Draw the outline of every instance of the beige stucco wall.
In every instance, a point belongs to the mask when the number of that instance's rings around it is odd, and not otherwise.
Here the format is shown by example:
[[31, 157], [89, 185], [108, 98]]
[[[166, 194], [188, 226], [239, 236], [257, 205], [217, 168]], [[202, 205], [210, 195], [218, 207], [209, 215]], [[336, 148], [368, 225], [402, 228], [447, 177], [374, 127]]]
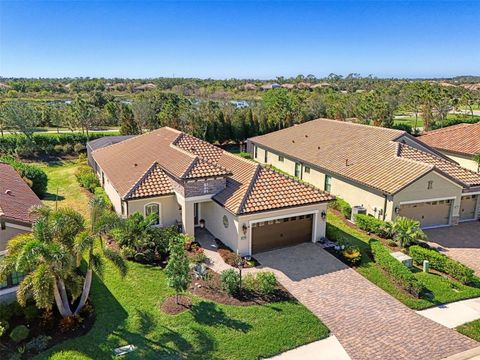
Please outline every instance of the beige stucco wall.
[[[219, 239], [234, 251], [239, 250], [238, 235], [238, 221], [236, 217], [214, 201], [210, 201], [208, 202], [204, 202], [200, 204], [200, 218], [205, 220], [205, 227], [211, 232], [213, 236]], [[228, 222], [228, 226], [226, 229], [223, 223], [223, 216], [227, 216]]]
[[6, 225], [5, 230], [1, 230], [1, 227], [0, 230], [0, 251], [4, 251], [6, 248], [7, 243], [10, 239], [19, 234], [24, 233], [29, 231], [30, 230], [15, 228], [17, 227], [12, 227], [12, 225], [7, 222]]
[[476, 162], [470, 157], [465, 156], [451, 153], [447, 152], [442, 152], [442, 153], [458, 163], [461, 166], [475, 172], [479, 172], [479, 164]]
[[168, 196], [147, 198], [145, 199], [128, 200], [128, 216], [138, 212], [145, 215], [145, 205], [153, 203], [158, 203], [160, 206], [160, 212], [161, 226], [168, 226], [175, 225], [177, 221], [181, 222], [182, 219], [181, 214], [181, 210], [179, 210], [179, 205], [175, 196], [173, 194]]
[[[106, 174], [104, 174], [104, 176], [105, 182], [103, 186], [106, 193], [110, 199], [114, 208], [114, 209], [118, 214], [122, 214], [122, 201], [120, 196], [109, 180]], [[101, 175], [100, 174], [99, 179], [101, 179]]]
[[[420, 202], [424, 201], [454, 198], [454, 202], [449, 223], [455, 222], [455, 218], [458, 218], [462, 190], [461, 186], [444, 177], [436, 172], [430, 172], [407, 187], [398, 193], [394, 195], [392, 201], [389, 201], [388, 206], [388, 212], [393, 213], [395, 207], [399, 207], [402, 202], [409, 202], [416, 201]], [[427, 189], [428, 181], [433, 181], [433, 189]]]

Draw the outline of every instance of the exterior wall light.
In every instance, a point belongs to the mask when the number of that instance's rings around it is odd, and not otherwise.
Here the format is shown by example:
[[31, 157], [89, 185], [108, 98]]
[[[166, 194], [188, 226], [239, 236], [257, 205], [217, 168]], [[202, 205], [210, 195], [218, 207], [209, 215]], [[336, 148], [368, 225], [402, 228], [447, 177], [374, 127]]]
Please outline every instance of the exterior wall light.
[[323, 211], [322, 210], [321, 215], [322, 220], [325, 220], [326, 218], [326, 213], [327, 212]]
[[248, 228], [246, 224], [243, 224], [242, 227], [242, 231], [244, 235], [246, 235]]
[[395, 214], [399, 214], [400, 208], [399, 207], [395, 207], [394, 212], [395, 210]]

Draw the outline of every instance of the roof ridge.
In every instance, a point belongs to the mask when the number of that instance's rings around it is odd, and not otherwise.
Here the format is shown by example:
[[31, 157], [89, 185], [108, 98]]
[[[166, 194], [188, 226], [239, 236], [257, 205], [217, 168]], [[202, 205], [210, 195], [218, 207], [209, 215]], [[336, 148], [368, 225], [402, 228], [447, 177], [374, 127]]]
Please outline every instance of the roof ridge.
[[123, 197], [123, 199], [125, 199], [129, 197], [141, 184], [146, 178], [153, 170], [157, 165], [159, 165], [157, 161], [154, 161], [152, 164], [144, 173], [132, 186]]
[[[111, 148], [118, 145], [128, 142], [143, 136], [149, 135], [162, 129], [163, 128], [159, 128], [152, 131], [147, 131], [147, 132], [136, 135], [133, 136], [120, 142], [109, 145], [105, 147], [100, 148], [92, 151], [92, 154], [96, 152], [98, 152], [104, 149]], [[99, 139], [94, 139], [97, 140], [102, 138], [97, 138]], [[108, 134], [107, 137], [109, 136]]]
[[480, 124], [480, 123], [460, 123], [458, 124], [457, 124], [441, 128], [435, 129], [431, 131], [429, 131], [420, 136], [420, 138], [424, 136], [434, 135], [438, 133], [445, 132], [449, 132], [457, 129], [460, 128], [468, 127], [472, 125]]
[[260, 164], [255, 164], [256, 166], [255, 172], [252, 177], [243, 197], [238, 207], [237, 212], [238, 213], [242, 213], [248, 198], [251, 194], [251, 192], [257, 180], [262, 167]]

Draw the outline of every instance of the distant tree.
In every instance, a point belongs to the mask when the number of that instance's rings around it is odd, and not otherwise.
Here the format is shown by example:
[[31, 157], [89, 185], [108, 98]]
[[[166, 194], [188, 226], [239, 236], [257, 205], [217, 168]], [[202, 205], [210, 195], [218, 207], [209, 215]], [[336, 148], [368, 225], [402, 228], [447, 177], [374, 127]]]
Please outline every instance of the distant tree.
[[96, 123], [97, 117], [99, 112], [97, 108], [85, 98], [78, 94], [72, 104], [72, 114], [75, 118], [77, 123], [83, 132], [86, 132], [87, 138], [89, 135], [89, 131]]
[[120, 107], [120, 135], [136, 135], [141, 134], [141, 130], [138, 125], [138, 124], [135, 120], [134, 115], [130, 107], [124, 103]]
[[150, 99], [146, 98], [138, 98], [133, 101], [132, 108], [134, 118], [137, 123], [139, 128], [143, 130], [144, 129], [152, 130], [157, 129], [159, 125], [158, 121], [156, 117], [156, 111], [154, 105]]
[[272, 128], [281, 129], [293, 125], [298, 119], [300, 112], [300, 102], [298, 97], [295, 93], [291, 92], [286, 89], [275, 89], [266, 91], [263, 97], [263, 105], [268, 125]]
[[11, 101], [3, 105], [2, 110], [2, 114], [3, 122], [5, 126], [12, 130], [23, 134], [29, 139], [33, 137], [34, 128], [38, 123], [38, 114], [36, 111], [29, 103], [17, 101]]
[[185, 253], [183, 242], [181, 238], [177, 239], [173, 239], [170, 243], [169, 248], [170, 254], [168, 263], [165, 269], [165, 272], [167, 276], [169, 286], [175, 290], [176, 294], [176, 303], [179, 304], [179, 293], [186, 291], [190, 282], [189, 267], [189, 261]]
[[421, 110], [422, 100], [422, 83], [418, 82], [411, 82], [404, 88], [404, 92], [403, 94], [406, 108], [410, 111], [414, 113], [415, 117], [415, 122], [414, 129], [417, 129], [418, 125], [418, 116]]

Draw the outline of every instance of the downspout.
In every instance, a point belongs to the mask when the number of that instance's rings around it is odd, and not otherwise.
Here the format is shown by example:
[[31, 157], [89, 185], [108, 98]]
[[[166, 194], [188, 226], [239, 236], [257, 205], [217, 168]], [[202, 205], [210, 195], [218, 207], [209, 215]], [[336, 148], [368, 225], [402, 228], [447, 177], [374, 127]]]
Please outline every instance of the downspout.
[[383, 216], [383, 220], [384, 222], [386, 218], [387, 202], [387, 194], [384, 194], [384, 201]]

